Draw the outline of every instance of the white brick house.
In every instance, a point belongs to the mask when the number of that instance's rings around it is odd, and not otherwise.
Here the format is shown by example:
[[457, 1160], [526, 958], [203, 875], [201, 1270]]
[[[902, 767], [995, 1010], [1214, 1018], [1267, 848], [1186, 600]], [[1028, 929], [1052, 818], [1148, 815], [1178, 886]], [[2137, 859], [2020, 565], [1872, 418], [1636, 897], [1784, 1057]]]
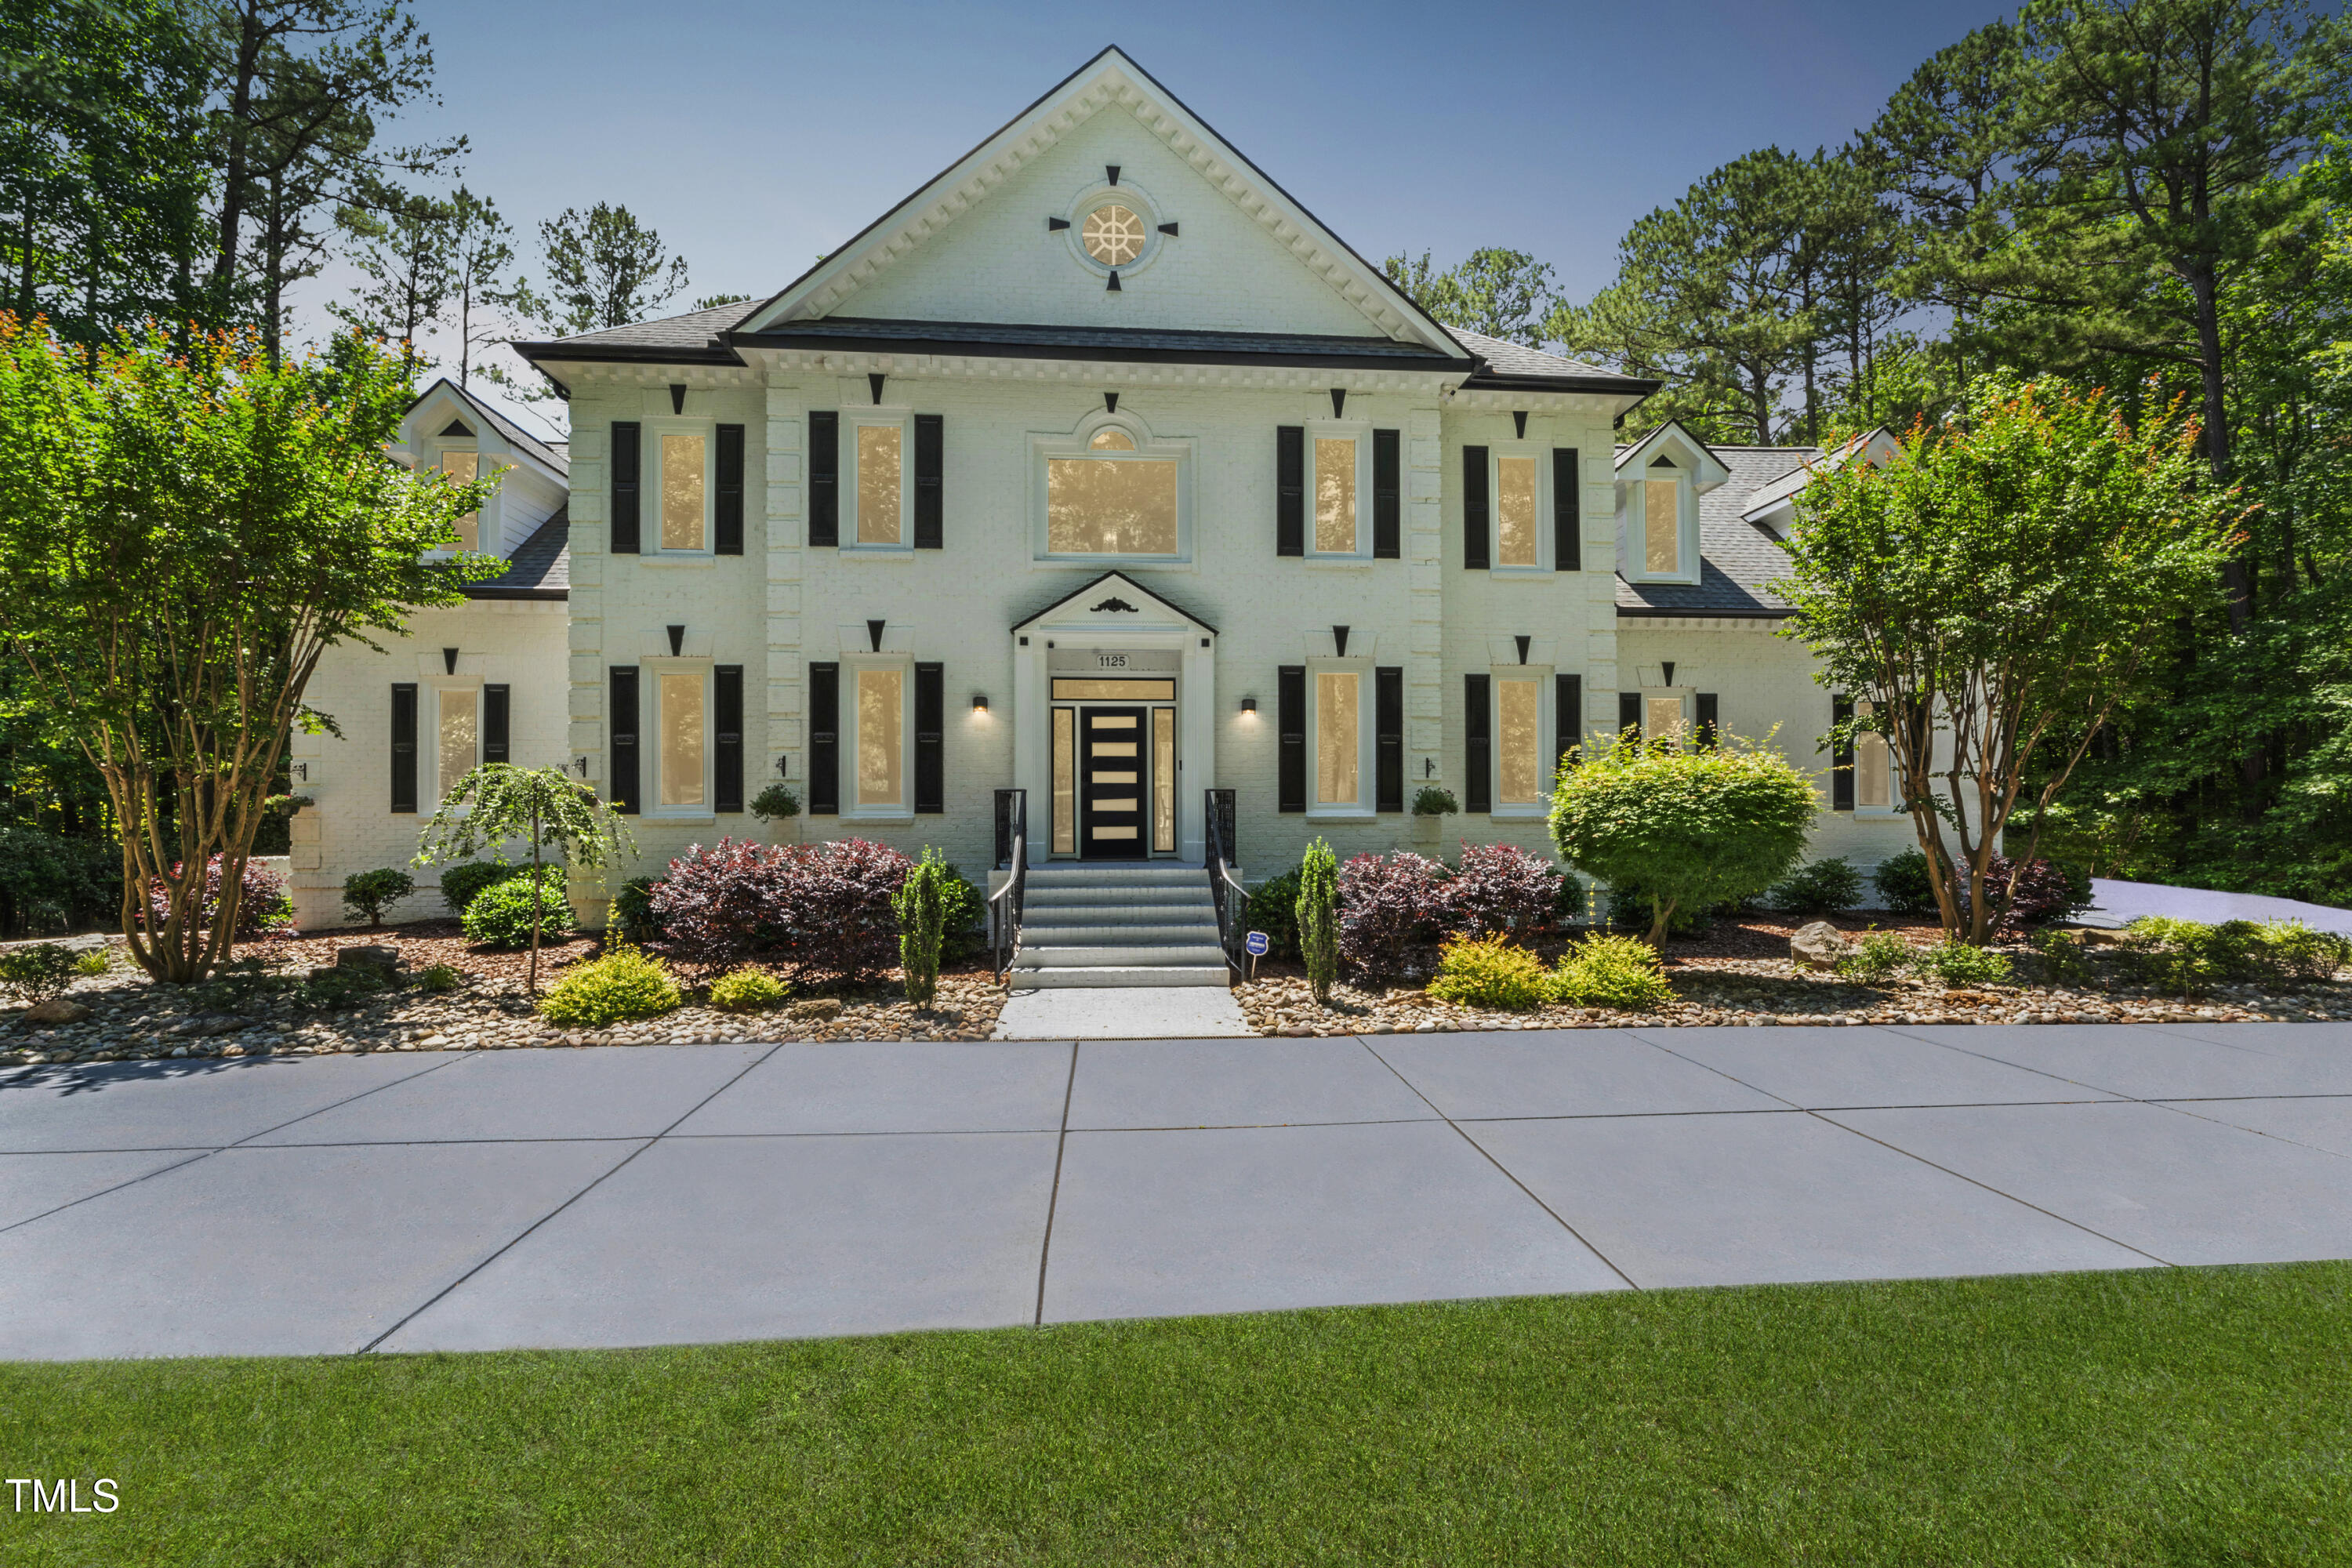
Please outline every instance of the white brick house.
[[1622, 449], [1612, 432], [1654, 384], [1437, 323], [1123, 54], [1108, 49], [772, 299], [519, 348], [570, 400], [569, 452], [537, 446], [444, 383], [419, 403], [408, 440], [422, 463], [457, 445], [513, 465], [483, 538], [517, 563], [462, 610], [419, 615], [406, 647], [337, 650], [313, 686], [344, 736], [299, 743], [314, 807], [296, 818], [297, 901], [305, 920], [329, 919], [345, 874], [406, 859], [441, 775], [488, 751], [491, 710], [511, 761], [569, 765], [634, 816], [646, 871], [694, 843], [762, 833], [744, 805], [779, 777], [803, 797], [805, 836], [940, 846], [975, 879], [996, 859], [996, 792], [1025, 789], [1033, 858], [1203, 859], [1206, 789], [1233, 791], [1239, 858], [1253, 879], [1290, 865], [1318, 834], [1342, 854], [1412, 845], [1412, 796], [1434, 783], [1462, 802], [1443, 839], [1547, 847], [1543, 809], [1559, 750], [1628, 721], [1766, 733], [1822, 773], [1825, 812], [1813, 850], [1870, 865], [1910, 842], [1876, 755], [1835, 787], [1816, 742], [1833, 717], [1804, 649], [1769, 634], [1784, 612], [1765, 586], [1809, 449], [1709, 448], [1671, 425]]

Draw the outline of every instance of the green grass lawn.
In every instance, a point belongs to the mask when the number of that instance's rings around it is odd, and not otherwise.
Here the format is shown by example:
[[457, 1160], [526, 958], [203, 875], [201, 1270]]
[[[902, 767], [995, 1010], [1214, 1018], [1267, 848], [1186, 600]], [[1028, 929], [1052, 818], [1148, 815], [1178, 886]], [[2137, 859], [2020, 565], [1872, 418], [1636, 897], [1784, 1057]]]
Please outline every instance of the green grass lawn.
[[0, 1365], [0, 1466], [12, 1477], [117, 1478], [122, 1506], [101, 1517], [0, 1512], [0, 1563], [43, 1564], [1307, 1563], [2310, 1563], [2351, 1562], [2352, 1264], [1614, 1295], [627, 1352]]

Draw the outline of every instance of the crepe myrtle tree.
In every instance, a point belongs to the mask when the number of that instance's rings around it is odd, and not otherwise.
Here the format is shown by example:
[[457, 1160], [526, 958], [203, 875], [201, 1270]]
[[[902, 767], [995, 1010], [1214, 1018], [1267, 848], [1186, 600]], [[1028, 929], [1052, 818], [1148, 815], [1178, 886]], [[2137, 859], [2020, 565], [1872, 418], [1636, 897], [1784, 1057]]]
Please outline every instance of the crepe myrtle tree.
[[1818, 807], [1811, 782], [1769, 745], [1727, 735], [1709, 747], [1686, 747], [1675, 738], [1645, 742], [1629, 733], [1588, 759], [1572, 751], [1555, 791], [1548, 825], [1562, 858], [1577, 869], [1607, 883], [1638, 885], [1651, 900], [1650, 945], [1661, 948], [1677, 910], [1695, 911], [1761, 892], [1785, 876], [1800, 858]]
[[[178, 347], [159, 329], [101, 347], [66, 347], [41, 323], [0, 314], [0, 653], [24, 671], [27, 691], [82, 751], [103, 780], [122, 842], [121, 926], [135, 961], [159, 980], [200, 981], [227, 955], [238, 922], [243, 875], [293, 727], [333, 731], [333, 717], [306, 706], [306, 686], [328, 647], [400, 634], [413, 610], [461, 603], [463, 584], [499, 571], [496, 558], [467, 553], [426, 561], [425, 552], [457, 545], [456, 519], [482, 508], [496, 485], [412, 473], [386, 455], [413, 395], [397, 354], [359, 336], [339, 337], [309, 357], [268, 356], [250, 336], [195, 334]], [[215, 855], [220, 895], [208, 919], [203, 899]]]
[[1818, 658], [1817, 682], [1850, 695], [1859, 714], [1832, 738], [1848, 743], [1856, 731], [1883, 733], [1930, 877], [1945, 931], [1981, 945], [2008, 916], [2014, 885], [1993, 885], [2005, 832], [2030, 776], [2037, 779], [2032, 827], [2011, 868], [2032, 863], [2041, 826], [2100, 730], [2147, 681], [2164, 628], [2211, 602], [2243, 508], [2199, 462], [2200, 425], [2180, 401], [2147, 400], [2151, 410], [2135, 425], [2106, 391], [1983, 380], [1952, 421], [1915, 426], [1883, 468], [1857, 461], [1820, 470], [1798, 497], [1788, 576], [1776, 585], [1795, 611], [1780, 634], [1808, 644]]
[[506, 763], [485, 763], [471, 770], [457, 781], [423, 829], [415, 866], [467, 860], [521, 837], [530, 847], [532, 914], [528, 989], [535, 998], [541, 942], [541, 873], [544, 848], [560, 848], [568, 866], [599, 869], [619, 856], [635, 857], [635, 845], [625, 820], [561, 767], [526, 768]]

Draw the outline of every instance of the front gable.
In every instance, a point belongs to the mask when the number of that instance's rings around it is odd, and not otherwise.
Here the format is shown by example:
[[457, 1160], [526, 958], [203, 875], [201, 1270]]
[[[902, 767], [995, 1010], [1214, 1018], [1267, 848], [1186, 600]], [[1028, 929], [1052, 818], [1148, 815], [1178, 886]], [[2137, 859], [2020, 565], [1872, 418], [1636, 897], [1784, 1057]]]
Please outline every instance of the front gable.
[[[1466, 365], [1468, 356], [1434, 321], [1117, 49], [1108, 49], [982, 145], [742, 321], [738, 330], [750, 333], [832, 316], [887, 321], [982, 321], [1381, 338], [1434, 352]], [[1110, 268], [1087, 255], [1083, 238], [1087, 215], [1115, 202], [1137, 215], [1144, 248], [1128, 264]]]
[[1118, 570], [1104, 573], [1018, 622], [1011, 629], [1014, 634], [1052, 632], [1065, 634], [1093, 633], [1138, 634], [1160, 637], [1191, 632], [1214, 637], [1217, 629]]

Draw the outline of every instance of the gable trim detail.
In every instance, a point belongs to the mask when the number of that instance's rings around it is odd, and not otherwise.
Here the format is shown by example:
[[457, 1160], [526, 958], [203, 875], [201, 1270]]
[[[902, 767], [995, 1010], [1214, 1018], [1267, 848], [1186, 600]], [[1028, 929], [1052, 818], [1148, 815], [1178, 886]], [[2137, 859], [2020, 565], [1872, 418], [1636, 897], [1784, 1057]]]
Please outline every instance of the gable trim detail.
[[1141, 595], [1176, 617], [1212, 636], [1218, 635], [1215, 627], [1164, 596], [1150, 589], [1122, 571], [1114, 569], [1101, 574], [1074, 590], [1068, 590], [1043, 607], [1013, 624], [1008, 630], [1016, 633], [1034, 626], [1060, 611], [1076, 605], [1083, 614], [1104, 609], [1127, 613], [1139, 613], [1137, 605], [1118, 601], [1081, 604], [1108, 583]]

